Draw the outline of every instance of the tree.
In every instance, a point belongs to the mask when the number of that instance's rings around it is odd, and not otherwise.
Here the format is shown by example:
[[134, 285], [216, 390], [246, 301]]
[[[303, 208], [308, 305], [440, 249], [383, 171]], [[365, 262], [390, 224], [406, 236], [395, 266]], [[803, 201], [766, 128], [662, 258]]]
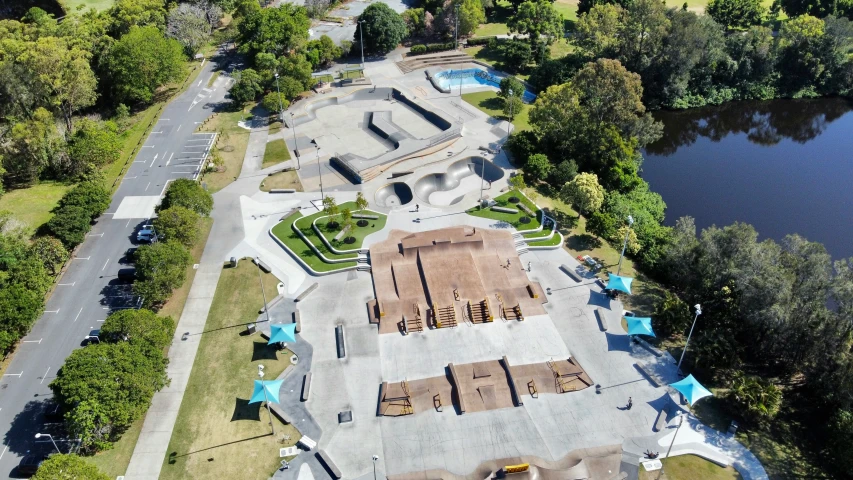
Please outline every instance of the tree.
[[326, 35], [322, 35], [318, 40], [311, 40], [305, 45], [306, 57], [311, 63], [314, 68], [325, 68], [329, 66], [338, 58], [343, 54], [342, 49], [336, 45], [332, 39]]
[[169, 11], [166, 32], [168, 36], [178, 41], [183, 45], [185, 53], [189, 56], [194, 55], [208, 40], [213, 28], [218, 22], [223, 12], [218, 6], [204, 2], [192, 4], [186, 3], [181, 4]]
[[270, 53], [281, 55], [294, 50], [308, 39], [308, 32], [311, 22], [304, 7], [288, 3], [284, 3], [276, 8], [267, 8], [255, 10], [248, 14], [238, 26], [241, 52], [250, 54], [251, 58], [260, 52]]
[[290, 101], [282, 94], [274, 91], [265, 95], [260, 105], [269, 112], [277, 116], [290, 106]]
[[57, 454], [51, 456], [39, 465], [37, 472], [31, 478], [35, 480], [110, 480], [110, 477], [102, 472], [93, 464], [74, 454]]
[[732, 388], [730, 394], [736, 404], [750, 414], [756, 416], [759, 422], [773, 418], [779, 412], [782, 402], [782, 391], [770, 381], [756, 376], [748, 376], [737, 370], [733, 376]]
[[85, 209], [79, 206], [74, 205], [55, 209], [53, 217], [46, 224], [47, 230], [64, 244], [66, 248], [71, 249], [82, 243], [91, 227], [91, 216]]
[[301, 93], [306, 89], [303, 83], [296, 79], [289, 76], [283, 76], [278, 79], [278, 85], [277, 90], [279, 90], [284, 98], [290, 101], [300, 96]]
[[737, 28], [746, 29], [753, 26], [760, 25], [766, 12], [760, 0], [711, 0], [705, 10], [713, 19], [727, 30], [731, 28]]
[[560, 192], [560, 196], [563, 201], [577, 206], [580, 212], [592, 213], [599, 210], [603, 204], [604, 200], [604, 189], [598, 184], [598, 178], [595, 174], [587, 173], [580, 173], [574, 179], [563, 186]]
[[331, 217], [337, 216], [340, 210], [334, 197], [330, 196], [325, 196], [322, 201], [323, 207], [323, 212], [327, 215]]
[[626, 225], [618, 228], [608, 239], [614, 246], [618, 245], [621, 246], [627, 235], [626, 253], [633, 255], [639, 252], [641, 248], [641, 245], [638, 240], [637, 235], [635, 230]]
[[29, 332], [30, 328], [38, 317], [42, 314], [44, 307], [44, 292], [34, 291], [22, 283], [5, 281], [0, 283], [0, 317], [2, 321], [0, 325], [0, 351], [7, 353], [18, 340]]
[[803, 15], [789, 20], [783, 24], [778, 37], [777, 47], [779, 51], [778, 62], [778, 68], [786, 73], [781, 78], [783, 85], [788, 92], [798, 96], [804, 93], [813, 96], [825, 90], [836, 72], [837, 57], [832, 45], [832, 39], [827, 36], [824, 21], [808, 15]]
[[514, 95], [504, 99], [503, 106], [503, 112], [507, 119], [511, 122], [515, 119], [513, 118], [520, 113], [523, 106], [523, 102], [519, 96]]
[[524, 177], [521, 173], [517, 173], [510, 177], [508, 181], [509, 185], [515, 190], [522, 191], [527, 187]]
[[175, 241], [190, 249], [197, 241], [199, 234], [199, 215], [193, 211], [181, 206], [173, 206], [167, 209], [160, 210], [157, 217], [152, 222], [156, 232], [165, 239]]
[[158, 211], [168, 209], [175, 206], [181, 206], [191, 210], [205, 217], [209, 216], [213, 206], [213, 200], [212, 195], [201, 186], [198, 182], [188, 179], [176, 179], [169, 184], [163, 199], [161, 203], [158, 207]]
[[[312, 75], [313, 69], [311, 64], [303, 54], [293, 54], [283, 57], [279, 61], [279, 72], [282, 76], [279, 80], [282, 93], [287, 95], [290, 98], [295, 98], [299, 93], [312, 87], [316, 82]], [[298, 82], [303, 88], [288, 87], [288, 77]], [[287, 94], [289, 88], [293, 88]]]
[[127, 33], [134, 27], [139, 27], [150, 26], [162, 31], [165, 26], [165, 21], [166, 9], [164, 0], [117, 0], [113, 6], [107, 12], [106, 18], [111, 19], [110, 31], [113, 36], [118, 37]]
[[394, 49], [407, 36], [407, 30], [405, 22], [400, 16], [385, 3], [372, 3], [359, 16], [353, 42], [359, 43], [363, 33], [365, 53], [383, 55]]
[[167, 385], [168, 381], [165, 370], [167, 360], [162, 352], [142, 349], [128, 343], [101, 343], [74, 350], [59, 370], [55, 379], [49, 385], [58, 404], [67, 412], [69, 432], [81, 440], [81, 451], [92, 452], [109, 447], [131, 424], [145, 413], [155, 392]]
[[[804, 15], [809, 15], [820, 18], [830, 15], [837, 15], [841, 13], [839, 9], [845, 10], [844, 2], [828, 0], [780, 0], [781, 7], [787, 16], [792, 18]], [[851, 12], [844, 12], [849, 14]]]
[[524, 84], [516, 78], [511, 76], [508, 76], [501, 79], [498, 96], [502, 98], [506, 98], [510, 96], [521, 96], [525, 90]]
[[69, 143], [69, 154], [71, 158], [74, 171], [81, 172], [94, 167], [98, 167], [115, 162], [120, 158], [123, 145], [118, 133], [118, 126], [112, 121], [98, 122], [87, 119], [83, 119], [74, 133]]
[[500, 43], [500, 51], [504, 59], [504, 65], [506, 69], [512, 72], [517, 72], [523, 70], [530, 62], [532, 58], [532, 52], [530, 43], [521, 40], [511, 39]]
[[6, 172], [3, 178], [4, 182], [13, 186], [28, 186], [38, 180], [43, 171], [49, 166], [56, 165], [60, 172], [65, 154], [64, 150], [65, 145], [56, 128], [53, 117], [49, 111], [41, 107], [35, 110], [31, 119], [13, 124], [5, 143], [0, 145], [0, 149], [3, 165]]
[[401, 15], [405, 22], [410, 36], [415, 37], [419, 37], [424, 35], [426, 30], [425, 19], [425, 10], [422, 8], [409, 8], [402, 13]]
[[243, 104], [252, 101], [264, 91], [263, 83], [261, 78], [255, 70], [250, 68], [234, 73], [235, 82], [230, 90], [230, 94], [233, 100], [239, 104]]
[[362, 192], [358, 191], [357, 196], [355, 201], [357, 210], [363, 210], [367, 209], [369, 205], [368, 202], [364, 196]]
[[827, 443], [834, 461], [840, 462], [841, 471], [851, 471], [853, 468], [853, 458], [849, 454], [853, 445], [853, 413], [846, 410], [838, 410], [832, 417], [830, 421], [830, 439]]
[[458, 36], [466, 36], [472, 34], [480, 24], [486, 22], [485, 10], [481, 0], [454, 0], [450, 8], [455, 8], [458, 13]]
[[354, 227], [352, 213], [349, 208], [344, 208], [341, 212], [341, 231], [347, 231], [349, 236], [351, 236], [353, 225]]
[[617, 5], [606, 3], [593, 6], [589, 12], [579, 16], [572, 39], [573, 43], [587, 52], [590, 57], [594, 58], [614, 56], [618, 50], [620, 43], [619, 35], [622, 28], [622, 18], [625, 11]]
[[529, 0], [520, 4], [515, 14], [509, 18], [507, 25], [511, 32], [516, 32], [529, 35], [530, 41], [536, 41], [543, 35], [547, 44], [562, 38], [564, 33], [564, 21], [562, 15], [554, 8], [553, 3], [547, 0]]
[[142, 305], [146, 308], [158, 308], [169, 298], [173, 290], [182, 286], [185, 280], [185, 271], [193, 261], [189, 252], [177, 241], [164, 241], [141, 247], [136, 251], [136, 272], [137, 280], [133, 286], [134, 293], [143, 299]]
[[133, 345], [162, 351], [171, 344], [175, 328], [175, 321], [170, 317], [162, 317], [150, 310], [142, 309], [137, 310], [131, 309], [115, 311], [107, 317], [100, 329], [100, 340], [111, 343], [128, 342]]
[[574, 160], [564, 160], [556, 165], [551, 171], [550, 174], [549, 179], [552, 185], [559, 187], [572, 180], [578, 173], [578, 166]]
[[111, 201], [110, 191], [105, 188], [101, 183], [92, 181], [86, 181], [79, 184], [65, 194], [58, 203], [58, 209], [62, 209], [73, 206], [80, 207], [88, 214], [89, 220], [93, 220], [100, 216], [109, 206]]
[[655, 309], [652, 319], [654, 331], [662, 338], [666, 338], [675, 335], [684, 335], [691, 324], [692, 318], [689, 306], [677, 296], [668, 290], [664, 290], [664, 297], [655, 305]]
[[131, 102], [150, 102], [156, 89], [170, 81], [178, 80], [184, 71], [184, 56], [181, 44], [177, 40], [167, 39], [156, 27], [148, 26], [146, 27], [134, 27], [111, 46], [101, 59], [101, 67], [113, 93], [111, 100], [116, 104]]
[[68, 252], [60, 240], [50, 236], [38, 236], [33, 241], [30, 247], [33, 256], [39, 260], [44, 266], [47, 271], [52, 275], [58, 274], [57, 267], [63, 264], [68, 258]]
[[620, 33], [620, 58], [627, 67], [633, 72], [643, 72], [659, 58], [663, 44], [669, 28], [669, 22], [666, 4], [657, 0], [635, 0], [625, 7], [626, 12]]
[[531, 181], [532, 179], [534, 184], [539, 182], [539, 181], [547, 178], [552, 170], [553, 166], [546, 155], [542, 154], [534, 154], [529, 157], [526, 164], [525, 163], [524, 172]]

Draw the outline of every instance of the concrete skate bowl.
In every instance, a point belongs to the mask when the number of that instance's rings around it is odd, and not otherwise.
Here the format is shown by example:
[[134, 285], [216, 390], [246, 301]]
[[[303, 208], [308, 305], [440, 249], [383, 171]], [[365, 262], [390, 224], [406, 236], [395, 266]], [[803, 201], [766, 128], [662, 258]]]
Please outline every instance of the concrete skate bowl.
[[466, 193], [479, 188], [483, 180], [490, 183], [504, 177], [504, 171], [491, 162], [479, 156], [473, 156], [452, 163], [444, 173], [436, 173], [427, 175], [418, 179], [414, 185], [415, 193], [420, 200], [428, 204], [445, 206], [459, 203]]
[[376, 204], [383, 207], [395, 207], [405, 205], [409, 203], [413, 200], [413, 194], [411, 188], [406, 184], [402, 182], [394, 182], [386, 185], [377, 190], [374, 196]]

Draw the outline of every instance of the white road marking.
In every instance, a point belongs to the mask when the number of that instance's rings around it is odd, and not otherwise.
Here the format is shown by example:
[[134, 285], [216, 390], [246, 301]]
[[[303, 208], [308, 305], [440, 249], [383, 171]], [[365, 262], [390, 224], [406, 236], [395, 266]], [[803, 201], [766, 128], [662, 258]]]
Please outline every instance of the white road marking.
[[156, 146], [154, 145], [143, 145], [143, 146], [139, 148], [153, 148]]
[[101, 319], [103, 320], [97, 320], [95, 321], [100, 323], [105, 322], [105, 319]]
[[127, 224], [126, 223], [126, 228], [128, 227], [130, 222], [132, 219], [129, 218]]
[[50, 367], [48, 367], [40, 383], [40, 384], [44, 384], [43, 383], [50, 369]]
[[57, 313], [61, 310], [59, 309], [51, 311], [44, 311], [44, 313]]
[[95, 234], [89, 234], [86, 236], [90, 236], [95, 237], [93, 236], [103, 237], [104, 233], [102, 232], [103, 233]]
[[0, 454], [0, 458], [1, 460], [3, 455], [4, 455], [8, 448], [8, 446], [4, 446], [3, 452], [1, 453]]
[[70, 283], [60, 283], [56, 285], [60, 286], [74, 286], [76, 282], [77, 281]]
[[160, 121], [170, 121], [170, 119], [168, 119], [161, 118], [157, 121], [159, 122]]
[[153, 131], [149, 133], [153, 134], [160, 134], [164, 132], [161, 131]]
[[[21, 373], [15, 374], [5, 374], [2, 376], [16, 376], [20, 378], [22, 376], [23, 370]], [[5, 453], [5, 450], [4, 451]]]
[[74, 257], [74, 260], [88, 260], [91, 258], [89, 257]]
[[176, 132], [180, 130], [182, 126], [183, 125], [179, 125], [176, 131]]
[[147, 190], [150, 186], [151, 182], [149, 182], [146, 187], [145, 191], [147, 191]]
[[149, 164], [149, 168], [153, 167], [154, 162], [156, 161], [159, 155], [160, 154], [155, 154], [155, 156], [152, 161], [150, 165]]
[[104, 270], [108, 263], [110, 259], [108, 258], [103, 267], [102, 266], [102, 271]]
[[32, 340], [22, 341], [22, 343], [35, 343], [40, 344], [42, 340], [40, 337], [40, 339], [36, 341], [37, 340]]
[[168, 166], [171, 161], [172, 157], [173, 159], [174, 151], [170, 156], [166, 163], [166, 166]]
[[145, 163], [145, 161], [141, 161], [142, 160], [138, 161], [134, 161], [133, 163]]
[[83, 308], [81, 307], [80, 311], [78, 313], [75, 317], [74, 322], [76, 322], [82, 312]]
[[124, 177], [122, 181], [133, 179], [137, 178], [137, 176], [132, 176], [134, 177]]
[[206, 58], [203, 58], [203, 59], [200, 65], [200, 68], [203, 67], [204, 64], [206, 60]]
[[200, 78], [198, 83], [197, 86], [200, 86], [202, 82], [202, 78], [201, 80]]

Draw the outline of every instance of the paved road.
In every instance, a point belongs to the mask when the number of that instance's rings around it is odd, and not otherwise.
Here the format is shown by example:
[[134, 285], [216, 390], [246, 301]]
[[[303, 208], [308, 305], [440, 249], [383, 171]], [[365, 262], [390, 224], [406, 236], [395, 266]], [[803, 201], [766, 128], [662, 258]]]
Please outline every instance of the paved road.
[[214, 62], [205, 62], [197, 79], [187, 90], [168, 105], [129, 168], [106, 213], [99, 218], [60, 280], [41, 317], [20, 346], [0, 383], [0, 427], [3, 435], [0, 447], [0, 478], [16, 477], [16, 466], [27, 452], [53, 451], [49, 438], [34, 439], [36, 433], [52, 433], [61, 451], [66, 452], [72, 445], [58, 423], [48, 424], [44, 415], [53, 395], [48, 387], [68, 355], [80, 345], [90, 330], [99, 328], [104, 319], [114, 310], [135, 307], [139, 301], [130, 293], [130, 286], [116, 279], [118, 270], [127, 266], [125, 251], [135, 244], [135, 231], [147, 222], [168, 181], [179, 178], [197, 178], [202, 161], [214, 140], [214, 134], [194, 134], [196, 128], [223, 102], [229, 78], [223, 74], [210, 89], [207, 85], [219, 63], [228, 71], [225, 56], [217, 56]]

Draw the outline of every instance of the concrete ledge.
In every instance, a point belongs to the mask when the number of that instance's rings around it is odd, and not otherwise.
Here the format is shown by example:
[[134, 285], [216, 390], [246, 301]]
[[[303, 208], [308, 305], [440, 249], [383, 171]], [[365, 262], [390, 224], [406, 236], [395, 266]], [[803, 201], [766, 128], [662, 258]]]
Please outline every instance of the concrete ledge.
[[608, 329], [608, 323], [607, 319], [605, 315], [605, 310], [601, 307], [597, 307], [596, 312], [600, 326], [601, 330], [606, 332]]
[[275, 194], [291, 193], [295, 193], [297, 191], [294, 189], [270, 189], [268, 193]]
[[664, 384], [659, 377], [651, 372], [644, 364], [640, 362], [636, 362], [634, 365], [637, 370], [647, 378], [654, 388], [658, 388]]
[[337, 480], [341, 479], [342, 475], [340, 471], [328, 455], [324, 450], [321, 449], [316, 452], [316, 456], [325, 467], [333, 479]]
[[452, 363], [449, 363], [448, 367], [451, 373], [451, 377], [453, 381], [457, 394], [459, 405], [460, 413], [463, 414], [465, 413], [464, 395], [461, 389], [461, 385], [458, 379], [459, 378]]
[[271, 268], [257, 257], [256, 257], [251, 260], [265, 273], [271, 273]]
[[273, 403], [269, 403], [270, 411], [285, 424], [292, 424], [292, 420], [282, 408], [277, 404]]
[[310, 393], [310, 389], [312, 376], [311, 372], [309, 372], [304, 375], [302, 388], [301, 395], [301, 401], [305, 403], [308, 399]]
[[514, 379], [511, 373], [511, 367], [506, 356], [504, 355], [501, 363], [505, 370], [513, 399], [514, 404], [517, 406], [524, 406], [520, 396], [517, 391]]
[[378, 220], [379, 216], [378, 215], [360, 214], [353, 214], [352, 217], [354, 219], [361, 219]]
[[297, 302], [304, 300], [306, 297], [318, 287], [318, 283], [314, 283], [310, 286], [298, 296], [296, 297], [294, 301]]
[[296, 325], [295, 330], [296, 334], [301, 332], [301, 315], [298, 309], [293, 313], [293, 321]]
[[569, 266], [565, 264], [564, 264], [560, 266], [560, 269], [565, 272], [568, 276], [574, 280], [579, 283], [582, 283], [582, 278]]
[[346, 356], [345, 345], [345, 336], [344, 327], [341, 323], [335, 327], [335, 333], [337, 345], [337, 352], [338, 358], [343, 358]]
[[261, 314], [265, 313], [266, 309], [271, 309], [282, 300], [283, 300], [284, 296], [280, 294], [273, 299], [269, 302], [267, 303], [266, 307], [262, 307], [259, 311], [258, 313]]
[[494, 211], [503, 213], [516, 214], [518, 211], [515, 209], [504, 207], [497, 206], [493, 206], [489, 208]]

